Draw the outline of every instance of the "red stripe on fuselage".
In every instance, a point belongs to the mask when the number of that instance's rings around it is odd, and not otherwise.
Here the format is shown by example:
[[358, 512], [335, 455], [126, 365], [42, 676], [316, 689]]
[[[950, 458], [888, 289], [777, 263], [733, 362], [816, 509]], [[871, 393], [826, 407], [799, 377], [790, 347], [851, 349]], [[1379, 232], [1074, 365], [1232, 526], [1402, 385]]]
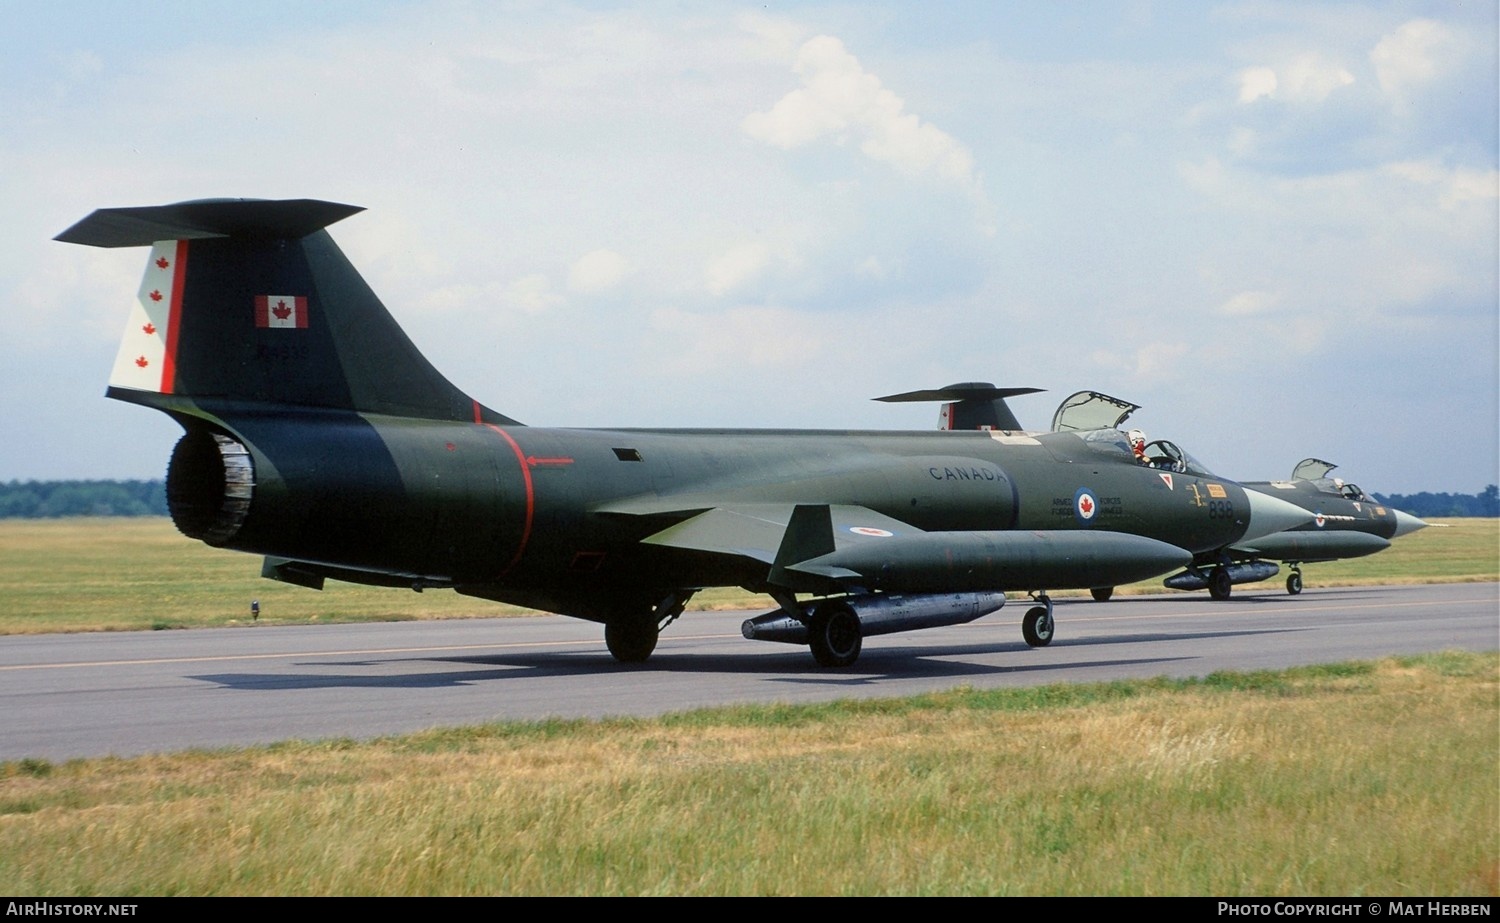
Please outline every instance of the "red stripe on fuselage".
[[[532, 531], [535, 508], [534, 491], [530, 465], [524, 452], [515, 440], [504, 430], [493, 424], [483, 424], [497, 433], [509, 444], [516, 456], [523, 479], [525, 494], [525, 513], [523, 525], [523, 531], [514, 556], [495, 578], [503, 577], [518, 563], [527, 546]], [[478, 414], [478, 405], [476, 401], [476, 417]]]
[[177, 240], [176, 246], [171, 298], [160, 392], [164, 394], [174, 394], [175, 382], [175, 367], [180, 331], [185, 282], [188, 240]]

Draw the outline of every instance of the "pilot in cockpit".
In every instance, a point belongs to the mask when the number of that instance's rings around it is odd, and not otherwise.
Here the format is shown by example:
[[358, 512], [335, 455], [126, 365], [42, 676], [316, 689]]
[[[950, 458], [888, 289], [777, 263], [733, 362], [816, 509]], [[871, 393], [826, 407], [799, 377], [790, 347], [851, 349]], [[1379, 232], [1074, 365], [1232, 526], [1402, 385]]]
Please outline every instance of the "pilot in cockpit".
[[1145, 453], [1146, 437], [1143, 431], [1134, 429], [1128, 432], [1128, 440], [1133, 456], [1137, 463], [1144, 465], [1149, 465], [1150, 461]]

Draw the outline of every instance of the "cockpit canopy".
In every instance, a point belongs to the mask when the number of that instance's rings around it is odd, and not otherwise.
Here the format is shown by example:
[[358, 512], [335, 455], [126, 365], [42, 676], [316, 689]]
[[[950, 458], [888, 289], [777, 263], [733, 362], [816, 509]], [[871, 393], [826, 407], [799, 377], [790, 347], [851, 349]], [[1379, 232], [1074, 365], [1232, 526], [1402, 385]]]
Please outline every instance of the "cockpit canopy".
[[1338, 467], [1336, 464], [1319, 459], [1310, 457], [1299, 462], [1294, 468], [1291, 479], [1295, 481], [1304, 480], [1312, 481], [1327, 478], [1330, 472]]
[[1212, 472], [1173, 442], [1159, 439], [1145, 443], [1143, 455], [1137, 456], [1131, 448], [1129, 435], [1118, 428], [1140, 405], [1093, 391], [1080, 391], [1064, 399], [1053, 416], [1053, 432], [1076, 432], [1093, 451], [1132, 458], [1146, 466], [1165, 471], [1186, 473], [1213, 478]]
[[1137, 409], [1138, 405], [1094, 391], [1080, 391], [1064, 399], [1055, 412], [1052, 423], [1052, 432], [1076, 432], [1116, 428]]
[[1320, 492], [1338, 495], [1348, 500], [1375, 502], [1359, 486], [1330, 476], [1330, 472], [1337, 468], [1337, 464], [1314, 458], [1307, 458], [1298, 463], [1294, 468], [1292, 479], [1311, 482]]

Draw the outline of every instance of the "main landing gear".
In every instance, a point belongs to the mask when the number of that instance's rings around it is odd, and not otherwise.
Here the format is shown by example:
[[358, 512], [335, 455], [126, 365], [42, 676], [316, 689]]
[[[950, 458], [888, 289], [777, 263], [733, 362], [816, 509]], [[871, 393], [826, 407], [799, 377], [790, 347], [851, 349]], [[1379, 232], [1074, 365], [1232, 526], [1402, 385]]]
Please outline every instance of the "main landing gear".
[[1302, 592], [1303, 586], [1303, 580], [1298, 563], [1294, 563], [1290, 565], [1290, 573], [1287, 578], [1286, 583], [1286, 588], [1289, 595], [1298, 595]]
[[1231, 578], [1227, 568], [1223, 566], [1216, 566], [1210, 573], [1208, 581], [1208, 588], [1212, 599], [1219, 601], [1227, 600], [1231, 597], [1232, 587]]
[[861, 653], [864, 630], [859, 614], [849, 603], [841, 599], [829, 599], [802, 604], [798, 603], [793, 593], [777, 588], [769, 593], [782, 610], [807, 627], [807, 644], [816, 662], [825, 668], [840, 668], [849, 666], [856, 662]]
[[681, 614], [692, 591], [671, 593], [654, 606], [641, 605], [624, 608], [605, 622], [605, 643], [611, 655], [620, 663], [638, 663], [646, 661], [654, 651], [660, 632]]
[[811, 653], [818, 664], [825, 667], [845, 667], [853, 664], [858, 658], [862, 649], [862, 629], [858, 614], [849, 606], [841, 602], [832, 601], [819, 604], [812, 610], [807, 622]]
[[1053, 640], [1055, 627], [1052, 600], [1043, 592], [1033, 598], [1040, 604], [1028, 610], [1022, 620], [1022, 632], [1025, 642], [1032, 648], [1046, 646]]

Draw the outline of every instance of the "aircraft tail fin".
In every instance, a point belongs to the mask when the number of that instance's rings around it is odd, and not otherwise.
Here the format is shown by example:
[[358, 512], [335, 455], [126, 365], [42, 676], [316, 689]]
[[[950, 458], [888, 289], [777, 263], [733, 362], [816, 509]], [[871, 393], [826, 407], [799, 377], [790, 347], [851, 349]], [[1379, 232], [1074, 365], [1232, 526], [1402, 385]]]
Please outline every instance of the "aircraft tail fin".
[[262, 403], [434, 419], [509, 424], [517, 422], [480, 405], [448, 381], [419, 351], [323, 228], [360, 211], [360, 207], [313, 200], [211, 199], [159, 206], [97, 210], [55, 238], [60, 241], [103, 247], [151, 246], [149, 261], [109, 382], [108, 396], [169, 410], [207, 401]]

